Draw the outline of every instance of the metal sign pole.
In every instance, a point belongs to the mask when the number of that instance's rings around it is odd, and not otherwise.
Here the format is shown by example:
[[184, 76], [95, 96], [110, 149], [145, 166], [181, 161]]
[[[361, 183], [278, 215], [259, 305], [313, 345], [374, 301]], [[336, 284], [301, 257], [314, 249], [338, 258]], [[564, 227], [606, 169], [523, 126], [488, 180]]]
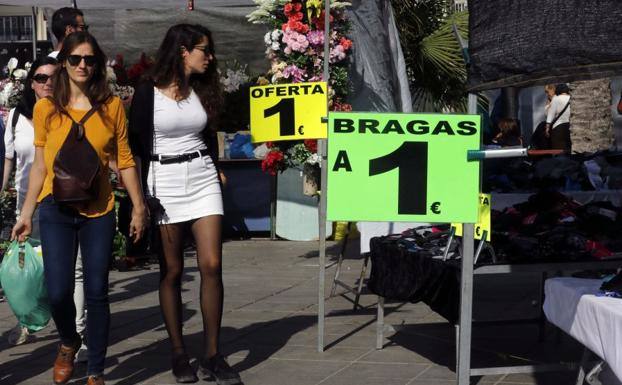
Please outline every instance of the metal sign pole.
[[[321, 160], [321, 180], [320, 184], [321, 188], [320, 200], [318, 212], [319, 230], [319, 268], [318, 291], [318, 352], [324, 352], [325, 302], [325, 279], [326, 257], [326, 219], [327, 197], [327, 139], [325, 140], [318, 140], [318, 149]], [[329, 79], [330, 36], [330, 0], [325, 0], [324, 56], [323, 79], [328, 85]], [[327, 105], [328, 103], [328, 92], [327, 94]]]
[[[470, 385], [471, 361], [472, 314], [473, 292], [473, 274], [474, 252], [474, 224], [463, 224], [463, 243], [462, 260], [459, 325], [457, 330], [458, 336], [457, 346], [458, 356], [457, 367], [456, 372], [458, 385]], [[468, 114], [477, 114], [477, 94], [468, 94]]]

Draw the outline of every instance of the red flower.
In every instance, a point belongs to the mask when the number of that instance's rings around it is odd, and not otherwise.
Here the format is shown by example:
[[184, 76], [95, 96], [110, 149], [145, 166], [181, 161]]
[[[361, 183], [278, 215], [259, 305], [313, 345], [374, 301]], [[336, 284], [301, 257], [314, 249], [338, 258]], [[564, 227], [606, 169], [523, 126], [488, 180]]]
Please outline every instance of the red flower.
[[338, 101], [334, 101], [332, 105], [332, 110], [335, 111], [350, 112], [352, 111], [352, 107], [351, 104], [346, 103], [342, 103]]
[[277, 150], [273, 150], [268, 153], [262, 162], [261, 168], [264, 172], [268, 172], [272, 175], [276, 175], [277, 172], [285, 169], [284, 156], [282, 152]]
[[313, 139], [306, 139], [308, 140], [304, 140], [304, 144], [307, 149], [312, 153], [317, 153], [317, 140]]
[[299, 21], [291, 20], [291, 18], [288, 22], [282, 25], [282, 30], [285, 31], [288, 29], [295, 31], [302, 34], [306, 34], [309, 30], [309, 26]]
[[268, 148], [272, 148], [273, 146], [273, 142], [271, 141], [269, 141], [265, 143]]
[[344, 37], [341, 37], [340, 41], [340, 45], [345, 49], [343, 50], [349, 50], [352, 46], [352, 41]]
[[299, 13], [301, 13], [300, 12], [302, 8], [302, 4], [300, 3], [287, 3], [284, 7], [284, 12], [285, 14], [288, 18], [292, 16], [292, 14]]
[[[315, 17], [313, 18], [313, 22], [318, 30], [324, 30], [325, 24], [324, 26], [325, 15], [325, 11], [323, 10], [322, 9], [321, 14], [319, 17]], [[329, 18], [331, 24], [332, 24], [334, 19], [332, 15], [330, 15]]]

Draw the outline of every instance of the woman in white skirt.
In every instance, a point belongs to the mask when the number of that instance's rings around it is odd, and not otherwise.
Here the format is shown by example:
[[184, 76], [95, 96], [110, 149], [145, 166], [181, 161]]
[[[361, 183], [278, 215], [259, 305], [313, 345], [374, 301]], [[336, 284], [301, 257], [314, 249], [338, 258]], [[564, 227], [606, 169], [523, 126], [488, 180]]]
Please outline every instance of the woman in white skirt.
[[169, 29], [160, 47], [148, 81], [136, 88], [130, 113], [130, 143], [135, 157], [140, 158], [143, 184], [152, 215], [158, 226], [161, 240], [159, 297], [163, 316], [172, 347], [172, 370], [177, 382], [195, 382], [199, 380], [189, 362], [182, 334], [181, 278], [183, 271], [183, 241], [188, 231], [196, 242], [198, 265], [201, 274], [200, 301], [203, 320], [204, 351], [200, 361], [200, 372], [206, 378], [214, 376], [218, 383], [230, 385], [241, 383], [239, 375], [230, 367], [219, 352], [218, 340], [222, 315], [223, 291], [221, 268], [221, 223], [223, 208], [219, 175], [216, 163], [218, 159], [218, 147], [213, 123], [222, 104], [222, 100], [211, 33], [207, 28], [199, 25], [178, 24]]

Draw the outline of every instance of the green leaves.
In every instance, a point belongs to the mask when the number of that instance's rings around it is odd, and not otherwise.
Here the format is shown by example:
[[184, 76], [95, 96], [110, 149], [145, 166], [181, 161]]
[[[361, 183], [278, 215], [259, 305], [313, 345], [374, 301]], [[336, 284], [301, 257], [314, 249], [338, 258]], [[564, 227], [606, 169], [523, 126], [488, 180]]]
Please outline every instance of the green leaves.
[[452, 13], [452, 1], [446, 0], [392, 0], [393, 7], [407, 67], [407, 72], [413, 98], [413, 109], [418, 112], [465, 112], [467, 104], [466, 99], [466, 67], [464, 62], [460, 45], [452, 29], [455, 24], [463, 40], [468, 40], [468, 12], [462, 12]]

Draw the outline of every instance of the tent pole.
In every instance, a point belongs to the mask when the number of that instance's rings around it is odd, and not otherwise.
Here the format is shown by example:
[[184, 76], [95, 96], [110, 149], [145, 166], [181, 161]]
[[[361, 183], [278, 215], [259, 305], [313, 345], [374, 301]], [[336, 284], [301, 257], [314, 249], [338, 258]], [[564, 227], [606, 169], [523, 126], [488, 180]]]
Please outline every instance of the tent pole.
[[[318, 147], [321, 159], [321, 186], [320, 201], [318, 213], [319, 227], [319, 269], [318, 292], [318, 352], [324, 352], [325, 302], [325, 292], [326, 246], [326, 219], [327, 197], [327, 140], [318, 140]], [[325, 0], [324, 54], [323, 71], [323, 79], [328, 85], [329, 77], [330, 29], [330, 0]], [[327, 93], [327, 106], [329, 98]]]
[[71, 0], [71, 5], [72, 7], [77, 9], [78, 7], [77, 5], [77, 1], [75, 0]]

